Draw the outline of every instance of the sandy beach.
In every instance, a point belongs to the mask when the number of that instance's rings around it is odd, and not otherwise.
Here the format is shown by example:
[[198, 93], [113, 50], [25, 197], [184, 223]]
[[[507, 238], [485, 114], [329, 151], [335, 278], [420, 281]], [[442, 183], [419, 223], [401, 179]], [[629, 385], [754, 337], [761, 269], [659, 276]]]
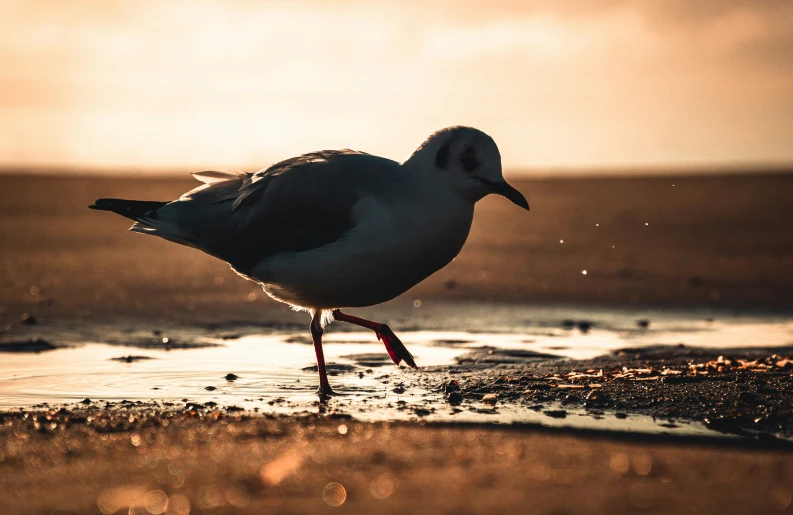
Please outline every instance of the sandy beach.
[[790, 507], [792, 474], [790, 450], [698, 441], [621, 437], [490, 426], [426, 426], [418, 424], [363, 424], [340, 417], [286, 419], [210, 414], [193, 411], [162, 414], [158, 409], [115, 406], [105, 410], [3, 417], [1, 426], [0, 497], [6, 513], [288, 513], [486, 513], [509, 512], [554, 514], [701, 513], [741, 514], [782, 512]]
[[[468, 245], [451, 265], [398, 299], [359, 312], [386, 321], [410, 338], [435, 338], [417, 347], [427, 363], [418, 374], [396, 369], [342, 332], [337, 342], [340, 364], [331, 377], [347, 386], [349, 395], [325, 404], [299, 397], [315, 381], [312, 369], [296, 369], [290, 386], [239, 371], [258, 338], [303, 356], [308, 318], [275, 303], [216, 259], [171, 243], [126, 232], [127, 220], [86, 208], [97, 197], [172, 199], [194, 185], [189, 179], [0, 176], [0, 321], [0, 369], [8, 392], [24, 378], [27, 399], [40, 399], [0, 413], [0, 502], [4, 513], [293, 513], [345, 511], [395, 513], [773, 513], [790, 509], [793, 493], [790, 438], [793, 430], [791, 347], [761, 347], [765, 331], [776, 331], [774, 345], [791, 344], [789, 323], [793, 294], [793, 208], [787, 200], [793, 174], [683, 177], [528, 179], [514, 181], [532, 205], [532, 212], [516, 217], [505, 200], [487, 199], [479, 206]], [[100, 348], [97, 381], [122, 396], [128, 380], [131, 401], [100, 390], [82, 403], [46, 395], [61, 383], [42, 368], [68, 355], [62, 369], [90, 379], [93, 369], [75, 368]], [[582, 360], [563, 348], [606, 339], [604, 354]], [[511, 413], [536, 414], [538, 423], [495, 424]], [[213, 345], [229, 347], [222, 369], [210, 368]], [[392, 421], [368, 421], [368, 410], [395, 414]], [[708, 348], [677, 344], [677, 337], [710, 344]], [[181, 361], [208, 368], [177, 372]], [[454, 423], [456, 412], [471, 417], [478, 423]], [[615, 349], [622, 342], [641, 342], [641, 348]], [[652, 320], [639, 319], [644, 310], [655, 310]], [[222, 375], [234, 370], [242, 377], [228, 381]], [[758, 318], [729, 322], [737, 314]], [[192, 374], [204, 381], [185, 386]], [[652, 347], [654, 339], [676, 344]], [[17, 371], [2, 362], [28, 366]]]
[[[384, 308], [423, 299], [491, 301], [495, 302], [597, 304], [632, 306], [669, 306], [792, 310], [793, 302], [793, 207], [786, 197], [793, 186], [793, 175], [787, 174], [688, 177], [527, 179], [513, 181], [531, 202], [532, 212], [516, 214], [511, 203], [495, 197], [480, 202], [468, 243], [454, 262]], [[86, 207], [98, 197], [170, 200], [198, 184], [189, 177], [174, 179], [42, 176], [0, 176], [0, 238], [0, 319], [11, 324], [26, 312], [43, 317], [93, 319], [124, 317], [185, 321], [263, 320], [288, 317], [288, 309], [264, 298], [260, 288], [230, 272], [227, 265], [202, 253], [155, 238], [127, 233], [128, 221], [112, 214], [92, 212]]]

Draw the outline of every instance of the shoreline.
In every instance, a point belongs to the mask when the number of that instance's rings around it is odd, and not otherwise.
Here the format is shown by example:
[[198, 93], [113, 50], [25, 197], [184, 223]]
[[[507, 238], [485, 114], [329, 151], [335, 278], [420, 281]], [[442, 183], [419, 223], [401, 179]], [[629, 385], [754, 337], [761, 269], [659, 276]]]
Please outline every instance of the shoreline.
[[[547, 353], [517, 333], [503, 333], [512, 340], [498, 341], [495, 336], [467, 333], [469, 340], [448, 339], [450, 333], [435, 332], [435, 339], [413, 348], [420, 355], [438, 346], [446, 347], [441, 361], [426, 363], [418, 372], [393, 367], [373, 338], [346, 340], [344, 331], [328, 342], [329, 369], [341, 391], [351, 391], [322, 405], [312, 393], [315, 366], [304, 366], [314, 358], [303, 338], [293, 335], [303, 327], [271, 328], [261, 335], [261, 327], [150, 331], [112, 326], [89, 336], [80, 331], [60, 341], [49, 336], [68, 333], [59, 328], [25, 328], [28, 336], [0, 342], [0, 351], [24, 368], [6, 379], [38, 392], [36, 377], [48, 378], [56, 369], [41, 367], [54, 352], [69, 352], [69, 363], [80, 360], [80, 369], [61, 369], [61, 374], [79, 373], [74, 384], [62, 379], [63, 394], [81, 399], [80, 391], [92, 391], [85, 403], [94, 407], [123, 397], [158, 409], [174, 405], [176, 398], [208, 412], [230, 406], [245, 413], [286, 414], [330, 409], [364, 421], [385, 419], [437, 422], [525, 423], [561, 427], [676, 434], [696, 436], [712, 431], [752, 439], [793, 440], [793, 346], [785, 341], [776, 346], [722, 347], [675, 344], [624, 345], [582, 358]], [[260, 368], [249, 358], [254, 351], [266, 363], [268, 349], [297, 355], [289, 365]], [[585, 343], [589, 329], [569, 328], [548, 341], [559, 342], [549, 349], [563, 349], [566, 337]], [[61, 405], [44, 394], [21, 409], [43, 403]], [[93, 374], [94, 382], [107, 388], [93, 387], [78, 378], [87, 373]], [[125, 374], [132, 390], [120, 388], [116, 374]], [[192, 377], [175, 371], [196, 368]], [[218, 366], [208, 367], [206, 360], [217, 361]], [[36, 370], [28, 381], [27, 370]], [[127, 363], [122, 368], [109, 362]]]

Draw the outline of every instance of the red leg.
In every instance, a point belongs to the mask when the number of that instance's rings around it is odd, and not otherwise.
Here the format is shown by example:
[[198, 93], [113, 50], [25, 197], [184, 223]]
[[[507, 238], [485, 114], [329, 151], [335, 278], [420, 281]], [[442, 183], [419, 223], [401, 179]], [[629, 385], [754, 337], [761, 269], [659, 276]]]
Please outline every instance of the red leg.
[[345, 322], [375, 331], [376, 335], [384, 344], [389, 355], [394, 363], [397, 365], [403, 360], [412, 368], [418, 368], [416, 365], [412, 355], [387, 325], [357, 317], [343, 313], [339, 310], [334, 310], [333, 315], [334, 319], [340, 321]]
[[320, 378], [320, 385], [317, 392], [321, 397], [335, 395], [329, 384], [327, 377], [323, 350], [322, 345], [322, 340], [323, 330], [321, 322], [321, 311], [317, 310], [312, 316], [312, 320], [310, 326], [311, 333], [317, 359], [318, 370]]

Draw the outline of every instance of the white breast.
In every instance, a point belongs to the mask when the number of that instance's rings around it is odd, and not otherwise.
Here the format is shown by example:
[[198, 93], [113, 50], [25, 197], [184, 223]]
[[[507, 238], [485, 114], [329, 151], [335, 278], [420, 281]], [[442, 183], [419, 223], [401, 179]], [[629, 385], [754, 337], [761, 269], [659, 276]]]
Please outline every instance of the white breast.
[[250, 275], [262, 282], [266, 292], [278, 300], [303, 308], [323, 308], [352, 307], [374, 305], [396, 297], [450, 262], [460, 251], [467, 237], [473, 217], [473, 205], [456, 196], [427, 192], [427, 198], [415, 196], [408, 201], [385, 205], [372, 196], [362, 199], [354, 208], [358, 223], [344, 238], [326, 246], [304, 252], [279, 254], [267, 259], [253, 269]]

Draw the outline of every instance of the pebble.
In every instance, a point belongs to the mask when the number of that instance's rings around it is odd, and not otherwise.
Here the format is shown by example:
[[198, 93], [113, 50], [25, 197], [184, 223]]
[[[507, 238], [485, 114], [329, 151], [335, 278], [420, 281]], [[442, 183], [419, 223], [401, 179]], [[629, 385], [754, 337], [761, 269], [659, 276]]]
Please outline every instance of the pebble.
[[458, 391], [453, 391], [448, 393], [447, 397], [447, 401], [451, 404], [456, 405], [460, 404], [462, 402], [463, 398], [462, 394]]

